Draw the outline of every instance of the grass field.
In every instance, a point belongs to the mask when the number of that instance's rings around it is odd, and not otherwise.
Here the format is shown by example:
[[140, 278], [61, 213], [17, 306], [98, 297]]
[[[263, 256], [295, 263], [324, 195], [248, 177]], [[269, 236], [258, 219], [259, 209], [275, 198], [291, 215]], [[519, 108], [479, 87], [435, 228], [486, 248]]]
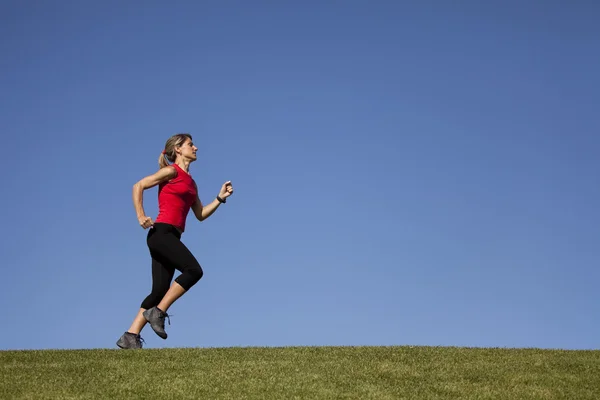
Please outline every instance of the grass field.
[[85, 350], [0, 351], [0, 399], [318, 399], [567, 399], [571, 400], [600, 399], [600, 352], [526, 349], [487, 349], [440, 347], [287, 347], [281, 348], [150, 349], [136, 350], [105, 349]]

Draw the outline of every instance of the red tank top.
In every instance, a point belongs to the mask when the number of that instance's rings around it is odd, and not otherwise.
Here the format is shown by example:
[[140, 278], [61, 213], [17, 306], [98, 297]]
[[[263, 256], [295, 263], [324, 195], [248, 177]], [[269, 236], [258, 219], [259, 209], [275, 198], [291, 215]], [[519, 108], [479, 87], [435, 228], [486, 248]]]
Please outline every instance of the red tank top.
[[197, 196], [197, 190], [194, 181], [190, 175], [184, 171], [176, 164], [172, 164], [178, 174], [169, 181], [159, 184], [158, 199], [159, 212], [155, 222], [170, 224], [175, 226], [183, 232], [185, 229], [186, 219], [190, 209]]

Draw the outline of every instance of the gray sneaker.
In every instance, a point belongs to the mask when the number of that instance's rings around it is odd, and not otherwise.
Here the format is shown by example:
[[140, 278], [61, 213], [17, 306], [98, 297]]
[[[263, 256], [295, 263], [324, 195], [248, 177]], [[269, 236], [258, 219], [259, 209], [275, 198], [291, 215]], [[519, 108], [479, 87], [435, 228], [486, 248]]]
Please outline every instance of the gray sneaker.
[[129, 332], [125, 332], [119, 339], [116, 343], [120, 348], [125, 349], [140, 349], [144, 346], [142, 344], [143, 340], [139, 334], [134, 334]]
[[143, 312], [143, 315], [147, 321], [151, 324], [152, 329], [154, 330], [157, 335], [163, 339], [167, 339], [167, 334], [164, 329], [165, 325], [165, 318], [168, 318], [169, 324], [170, 326], [170, 320], [169, 315], [156, 307], [154, 307]]

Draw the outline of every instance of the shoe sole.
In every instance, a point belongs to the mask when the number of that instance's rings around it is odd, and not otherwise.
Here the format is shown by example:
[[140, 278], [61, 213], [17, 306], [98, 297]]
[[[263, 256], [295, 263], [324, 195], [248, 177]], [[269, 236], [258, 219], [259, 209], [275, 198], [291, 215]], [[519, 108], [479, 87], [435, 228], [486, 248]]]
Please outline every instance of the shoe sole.
[[121, 344], [117, 343], [116, 344], [117, 346], [122, 349], [131, 350], [137, 350], [142, 348], [133, 348], [122, 346]]

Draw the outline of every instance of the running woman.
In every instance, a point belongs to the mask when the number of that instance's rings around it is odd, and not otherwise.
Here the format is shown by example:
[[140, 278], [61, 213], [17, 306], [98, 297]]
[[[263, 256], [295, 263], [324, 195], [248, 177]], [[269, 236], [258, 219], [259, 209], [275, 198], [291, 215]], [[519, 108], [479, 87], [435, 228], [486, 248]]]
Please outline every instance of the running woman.
[[[200, 201], [196, 184], [189, 172], [190, 164], [196, 160], [197, 147], [193, 143], [191, 135], [187, 133], [175, 134], [166, 141], [165, 147], [159, 158], [159, 171], [142, 179], [133, 186], [133, 202], [141, 228], [148, 229], [147, 242], [152, 261], [152, 292], [142, 301], [141, 306], [131, 326], [117, 341], [117, 346], [126, 349], [135, 349], [142, 348], [142, 339], [139, 333], [148, 322], [156, 334], [163, 339], [167, 338], [164, 325], [168, 308], [202, 278], [203, 270], [193, 254], [180, 240], [185, 228], [187, 215], [191, 209], [198, 220], [202, 221], [212, 215], [216, 210], [234, 192], [230, 181], [224, 183], [219, 193], [211, 203], [205, 206]], [[158, 185], [158, 200], [159, 212], [155, 221], [146, 215], [143, 206], [143, 191]], [[182, 273], [171, 284], [176, 270]]]

